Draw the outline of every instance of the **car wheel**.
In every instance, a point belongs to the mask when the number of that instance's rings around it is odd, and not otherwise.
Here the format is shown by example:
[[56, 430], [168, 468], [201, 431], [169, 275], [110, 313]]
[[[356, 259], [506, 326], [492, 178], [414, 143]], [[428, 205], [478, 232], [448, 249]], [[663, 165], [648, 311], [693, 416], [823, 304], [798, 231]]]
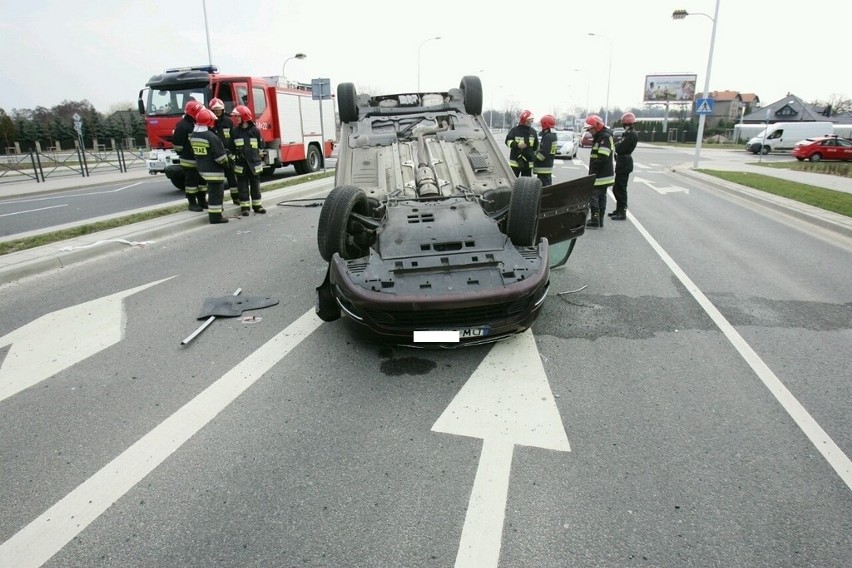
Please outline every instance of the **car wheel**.
[[760, 150], [763, 155], [766, 155], [770, 153], [770, 147], [768, 146], [763, 146]]
[[520, 177], [515, 182], [510, 202], [506, 232], [509, 238], [515, 246], [532, 246], [536, 244], [539, 211], [542, 187], [541, 182], [538, 178], [528, 177]]
[[335, 253], [339, 253], [342, 258], [348, 260], [361, 257], [366, 255], [369, 244], [363, 242], [364, 227], [359, 223], [351, 219], [352, 212], [368, 216], [368, 202], [365, 192], [360, 188], [353, 186], [340, 186], [333, 189], [326, 198], [319, 217], [317, 238], [319, 251], [323, 260], [330, 261]]
[[338, 109], [340, 121], [346, 123], [356, 121], [358, 117], [358, 111], [356, 97], [356, 90], [353, 83], [342, 83], [337, 86]]
[[483, 101], [483, 95], [481, 82], [478, 76], [469, 75], [462, 78], [460, 85], [461, 92], [462, 90], [465, 109], [466, 112], [473, 115], [479, 115], [482, 113]]
[[813, 162], [817, 162], [821, 161], [822, 157], [820, 153], [814, 153], [809, 157], [809, 161]]
[[796, 159], [801, 162], [802, 161], [804, 161], [804, 158], [802, 157], [797, 157]]

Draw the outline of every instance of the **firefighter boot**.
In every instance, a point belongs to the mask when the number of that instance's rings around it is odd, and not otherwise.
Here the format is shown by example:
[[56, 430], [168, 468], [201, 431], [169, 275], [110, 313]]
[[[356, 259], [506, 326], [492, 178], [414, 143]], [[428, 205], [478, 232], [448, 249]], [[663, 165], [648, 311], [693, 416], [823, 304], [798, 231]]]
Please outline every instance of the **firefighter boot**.
[[256, 214], [264, 214], [267, 212], [266, 209], [259, 205], [254, 205], [256, 206], [252, 206], [253, 209]]
[[229, 221], [228, 219], [223, 217], [221, 211], [216, 213], [208, 213], [209, 219], [210, 224], [215, 224], [228, 223]]
[[250, 214], [250, 207], [248, 206], [241, 206], [241, 215], [244, 216], [249, 216]]
[[626, 220], [626, 210], [624, 209], [616, 209], [610, 216], [612, 220], [618, 221], [622, 220]]
[[231, 197], [233, 205], [240, 205], [240, 202], [239, 195], [238, 191], [235, 190], [230, 192]]
[[188, 193], [186, 195], [188, 202], [188, 210], [190, 211], [199, 212], [203, 210], [197, 203], [197, 195], [194, 193]]
[[599, 228], [602, 224], [602, 220], [598, 209], [591, 208], [591, 214], [590, 218], [586, 224], [586, 228]]
[[199, 207], [203, 210], [208, 209], [208, 204], [206, 198], [206, 192], [199, 192], [197, 195], [197, 199]]

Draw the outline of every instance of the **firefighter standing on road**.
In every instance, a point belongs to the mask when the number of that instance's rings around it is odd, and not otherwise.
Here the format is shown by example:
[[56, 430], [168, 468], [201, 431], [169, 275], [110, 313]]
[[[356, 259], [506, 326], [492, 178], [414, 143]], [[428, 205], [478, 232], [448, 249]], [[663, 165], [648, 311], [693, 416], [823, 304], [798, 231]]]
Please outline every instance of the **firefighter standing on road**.
[[239, 191], [239, 202], [242, 216], [249, 216], [249, 208], [260, 214], [267, 213], [262, 204], [259, 177], [264, 168], [261, 153], [265, 147], [260, 132], [254, 124], [253, 117], [249, 108], [243, 105], [238, 105], [235, 110], [241, 120], [232, 133], [230, 151], [235, 157], [234, 169], [236, 174]]
[[225, 167], [228, 161], [228, 156], [225, 147], [220, 138], [213, 130], [216, 124], [216, 115], [210, 110], [205, 108], [199, 111], [196, 117], [196, 125], [190, 141], [196, 160], [199, 174], [207, 181], [209, 198], [208, 211], [210, 224], [228, 223], [228, 219], [223, 217], [223, 199], [225, 176]]
[[589, 228], [602, 228], [606, 208], [607, 188], [614, 183], [613, 159], [614, 149], [613, 135], [598, 115], [589, 115], [585, 121], [585, 127], [591, 130], [594, 137], [589, 160], [589, 174], [596, 176], [593, 193], [590, 202], [591, 217], [585, 226]]
[[533, 173], [541, 180], [543, 188], [552, 184], [552, 174], [554, 161], [557, 150], [557, 138], [555, 133], [552, 129], [556, 126], [556, 120], [554, 116], [547, 114], [541, 117], [540, 123], [542, 130], [539, 148], [534, 158]]
[[196, 160], [189, 141], [196, 124], [195, 119], [199, 111], [204, 108], [203, 104], [195, 100], [190, 100], [185, 105], [183, 118], [179, 121], [173, 133], [173, 146], [179, 157], [184, 176], [184, 189], [189, 204], [188, 210], [199, 212], [207, 208], [205, 192], [206, 188], [202, 185], [196, 164]]
[[633, 113], [627, 112], [622, 117], [621, 121], [625, 131], [621, 139], [615, 147], [615, 179], [613, 189], [613, 193], [616, 200], [616, 210], [609, 214], [611, 220], [625, 220], [627, 207], [627, 187], [630, 174], [633, 170], [633, 162], [632, 153], [638, 144], [638, 136], [634, 129], [636, 118]]
[[509, 163], [516, 177], [532, 177], [532, 167], [538, 147], [538, 138], [537, 133], [531, 125], [533, 121], [533, 114], [528, 110], [523, 110], [519, 117], [519, 124], [513, 127], [507, 134], [505, 142], [510, 149]]
[[[221, 139], [226, 149], [229, 148], [232, 131], [234, 127], [234, 123], [228, 115], [224, 114], [225, 104], [220, 98], [212, 98], [209, 103], [209, 107], [217, 117], [216, 124], [213, 130]], [[239, 205], [237, 183], [233, 167], [233, 159], [229, 155], [229, 161], [225, 168], [225, 173], [228, 183], [232, 199], [235, 205]]]

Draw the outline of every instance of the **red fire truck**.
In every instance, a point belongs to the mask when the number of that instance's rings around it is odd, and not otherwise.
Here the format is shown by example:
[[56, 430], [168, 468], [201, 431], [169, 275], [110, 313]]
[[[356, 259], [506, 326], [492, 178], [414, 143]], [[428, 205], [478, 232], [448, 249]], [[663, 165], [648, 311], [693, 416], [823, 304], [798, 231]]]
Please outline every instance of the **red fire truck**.
[[300, 84], [280, 84], [280, 77], [259, 77], [220, 74], [217, 66], [196, 66], [191, 67], [166, 69], [164, 73], [152, 76], [139, 94], [139, 112], [145, 117], [147, 134], [152, 151], [147, 161], [150, 174], [165, 173], [177, 188], [183, 189], [183, 178], [176, 155], [172, 149], [172, 135], [177, 122], [181, 119], [186, 102], [193, 99], [207, 103], [214, 97], [223, 100], [227, 114], [237, 105], [244, 104], [250, 108], [266, 145], [265, 173], [269, 174], [276, 168], [293, 164], [298, 174], [315, 172], [323, 167], [324, 160], [331, 155], [336, 137], [334, 100], [313, 100], [311, 86]]

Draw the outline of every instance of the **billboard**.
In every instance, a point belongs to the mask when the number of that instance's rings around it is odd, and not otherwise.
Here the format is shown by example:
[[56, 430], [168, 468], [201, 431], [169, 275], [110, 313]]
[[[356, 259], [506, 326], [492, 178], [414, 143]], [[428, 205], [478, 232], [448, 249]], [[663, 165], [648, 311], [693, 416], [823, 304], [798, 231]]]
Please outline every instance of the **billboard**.
[[677, 75], [646, 75], [644, 89], [644, 102], [648, 103], [663, 102], [667, 101], [676, 102], [692, 102], [695, 96], [697, 77], [695, 74], [681, 74]]

